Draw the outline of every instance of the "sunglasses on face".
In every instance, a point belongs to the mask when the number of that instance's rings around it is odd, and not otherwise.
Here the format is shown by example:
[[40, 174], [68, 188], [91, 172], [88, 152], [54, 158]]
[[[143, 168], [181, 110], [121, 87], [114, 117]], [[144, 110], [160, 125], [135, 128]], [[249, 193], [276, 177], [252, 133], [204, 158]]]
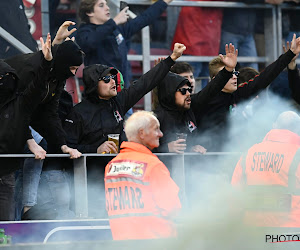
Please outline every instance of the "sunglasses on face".
[[190, 88], [180, 88], [176, 90], [180, 92], [181, 92], [182, 95], [185, 95], [187, 91], [190, 93], [192, 93], [192, 87], [188, 87]]
[[110, 82], [110, 78], [111, 79], [115, 80], [116, 79], [116, 75], [107, 75], [109, 76], [105, 76], [99, 79], [99, 81], [102, 80], [106, 83], [109, 83]]
[[14, 75], [10, 73], [6, 73], [5, 75], [0, 75], [0, 80], [9, 76], [11, 76], [14, 80], [15, 78], [15, 76]]
[[239, 77], [240, 72], [238, 71], [233, 71], [232, 75], [236, 75], [234, 76]]

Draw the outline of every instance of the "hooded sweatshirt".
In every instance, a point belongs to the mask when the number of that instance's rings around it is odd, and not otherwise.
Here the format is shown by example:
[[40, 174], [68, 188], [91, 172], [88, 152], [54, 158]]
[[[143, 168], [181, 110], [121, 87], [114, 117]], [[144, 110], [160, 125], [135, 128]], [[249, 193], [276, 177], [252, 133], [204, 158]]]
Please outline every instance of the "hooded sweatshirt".
[[[78, 66], [82, 64], [83, 60], [83, 56], [80, 48], [77, 44], [70, 40], [53, 47], [52, 48], [53, 59], [51, 65], [50, 73], [44, 80], [43, 89], [40, 96], [40, 103], [36, 108], [31, 117], [30, 126], [46, 139], [47, 143], [54, 144], [58, 152], [60, 147], [66, 143], [65, 138], [65, 134], [62, 128], [61, 122], [57, 111], [59, 103], [60, 95], [64, 88], [66, 79], [73, 75], [69, 68], [71, 66]], [[38, 73], [39, 66], [44, 57], [40, 50], [39, 52], [12, 57], [5, 60], [7, 63], [15, 69], [20, 77], [20, 81], [18, 83], [18, 92], [22, 93], [28, 86], [28, 84], [32, 84]]]
[[160, 146], [155, 150], [158, 152], [169, 152], [168, 147], [168, 143], [176, 140], [176, 133], [187, 133], [187, 151], [190, 151], [193, 146], [200, 144], [197, 138], [198, 133], [202, 131], [197, 132], [197, 126], [194, 114], [201, 106], [205, 105], [215, 96], [221, 91], [227, 82], [232, 77], [232, 72], [228, 72], [225, 68], [218, 73], [218, 74], [208, 85], [196, 94], [191, 95], [191, 109], [187, 110], [179, 110], [175, 103], [175, 93], [179, 86], [187, 85], [190, 86], [190, 84], [186, 78], [170, 72], [164, 80], [158, 87], [158, 93], [159, 105], [155, 112], [160, 122], [161, 129], [164, 135], [160, 140]]
[[[50, 63], [45, 60], [44, 59], [38, 71], [36, 80], [29, 84], [22, 94], [16, 93], [15, 89], [17, 85], [18, 79], [16, 71], [3, 61], [0, 61], [0, 75], [3, 76], [0, 80], [0, 154], [18, 154], [23, 153], [24, 147], [26, 142], [30, 137], [29, 125], [30, 117], [40, 101], [40, 96], [43, 90], [44, 77], [46, 77], [50, 67]], [[0, 158], [0, 176], [6, 175], [16, 170], [21, 166], [19, 160], [21, 158]], [[10, 73], [11, 75], [6, 76], [6, 73]]]
[[157, 84], [163, 80], [174, 62], [170, 57], [168, 57], [148, 72], [140, 77], [137, 81], [128, 88], [121, 91], [115, 96], [108, 100], [100, 99], [97, 92], [98, 79], [106, 74], [104, 72], [110, 73], [112, 69], [105, 65], [96, 64], [86, 67], [83, 72], [83, 78], [85, 86], [85, 99], [74, 107], [72, 112], [69, 114], [64, 123], [64, 128], [67, 134], [67, 140], [68, 146], [76, 148], [83, 153], [96, 153], [98, 147], [108, 139], [107, 135], [111, 133], [120, 133], [120, 145], [122, 141], [126, 140], [125, 134], [123, 130], [123, 126], [124, 116], [128, 110], [134, 106], [143, 96], [154, 88]]

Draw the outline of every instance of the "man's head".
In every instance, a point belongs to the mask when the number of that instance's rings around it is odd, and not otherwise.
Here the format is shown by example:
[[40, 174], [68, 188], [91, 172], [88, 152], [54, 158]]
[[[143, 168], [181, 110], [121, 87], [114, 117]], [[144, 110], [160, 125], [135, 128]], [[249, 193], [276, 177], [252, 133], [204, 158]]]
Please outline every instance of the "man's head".
[[299, 135], [300, 135], [300, 130], [299, 126], [300, 122], [300, 118], [298, 114], [292, 111], [286, 111], [284, 112], [283, 112], [278, 116], [276, 121], [273, 124], [273, 128], [276, 129], [284, 129], [289, 130]]
[[191, 97], [192, 89], [191, 84], [186, 78], [174, 73], [169, 72], [162, 82], [158, 86], [158, 98], [160, 106], [167, 110], [186, 110], [190, 109], [191, 101]]
[[251, 67], [244, 67], [240, 69], [239, 68], [240, 75], [239, 73], [238, 82], [238, 86], [243, 83], [248, 82], [251, 78], [252, 80], [255, 76], [259, 75], [259, 72], [255, 69]]
[[[221, 59], [220, 57], [217, 57], [210, 61], [209, 66], [209, 70], [210, 78], [213, 79], [225, 66], [225, 65]], [[238, 71], [234, 71], [231, 78], [228, 81], [222, 90], [223, 92], [228, 93], [232, 93], [236, 91], [237, 89], [237, 81], [239, 74], [239, 72]]]
[[16, 89], [17, 83], [18, 78], [16, 74], [16, 71], [6, 63], [4, 61], [0, 60], [0, 103], [4, 103], [6, 101], [11, 98]]
[[176, 62], [172, 67], [170, 70], [172, 72], [180, 75], [187, 78], [191, 84], [192, 88], [193, 88], [193, 92], [191, 93], [194, 93], [195, 89], [195, 79], [193, 73], [193, 69], [191, 65], [189, 63], [185, 62]]
[[85, 95], [87, 96], [97, 94], [97, 96], [101, 99], [109, 100], [111, 98], [117, 95], [117, 89], [116, 76], [119, 72], [114, 68], [104, 65], [99, 64], [95, 64], [87, 67], [83, 69], [83, 80], [85, 87]]
[[160, 129], [160, 125], [158, 120], [152, 112], [144, 111], [138, 111], [132, 115], [126, 120], [124, 129], [127, 137], [128, 141], [133, 142], [139, 143], [145, 146], [151, 150], [159, 146], [159, 140], [163, 135]]
[[106, 0], [81, 0], [79, 8], [79, 16], [82, 21], [86, 23], [100, 24], [104, 24], [106, 22], [110, 19], [110, 10], [107, 4]]
[[83, 62], [83, 58], [84, 54], [80, 47], [76, 43], [71, 40], [68, 40], [58, 45], [53, 48], [54, 60], [53, 58], [54, 64], [54, 69], [55, 77], [60, 80], [65, 80], [72, 76], [74, 76], [76, 72], [79, 67]]

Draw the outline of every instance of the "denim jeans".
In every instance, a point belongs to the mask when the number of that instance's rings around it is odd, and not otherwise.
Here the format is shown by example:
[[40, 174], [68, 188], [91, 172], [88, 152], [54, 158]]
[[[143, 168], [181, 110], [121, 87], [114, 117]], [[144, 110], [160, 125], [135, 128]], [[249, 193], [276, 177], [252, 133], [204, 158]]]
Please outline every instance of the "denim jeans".
[[[37, 202], [37, 197], [38, 187], [42, 170], [44, 160], [37, 160], [33, 158], [25, 158], [23, 162], [23, 167], [16, 172], [16, 180], [15, 203], [16, 201], [15, 208], [15, 220], [21, 220], [22, 213], [24, 206], [28, 206], [33, 207]], [[46, 149], [46, 142], [43, 138], [39, 145]], [[25, 151], [28, 155], [30, 152], [26, 144]]]
[[70, 210], [70, 196], [69, 179], [69, 175], [65, 171], [59, 170], [51, 170], [47, 171], [42, 171], [42, 172], [38, 189], [37, 204], [25, 213], [27, 219], [70, 219], [75, 217], [75, 213]]
[[15, 180], [15, 176], [14, 171], [13, 173], [0, 177], [0, 221], [9, 221], [14, 220], [14, 198]]
[[[251, 57], [256, 57], [257, 55], [256, 47], [254, 37], [253, 35], [246, 35], [234, 34], [226, 31], [222, 31], [221, 35], [220, 52], [221, 54], [225, 55], [225, 45], [231, 43], [235, 46], [235, 48], [239, 50], [239, 56], [246, 57], [246, 56]], [[258, 70], [258, 63], [240, 63], [241, 67], [251, 67], [257, 70]]]

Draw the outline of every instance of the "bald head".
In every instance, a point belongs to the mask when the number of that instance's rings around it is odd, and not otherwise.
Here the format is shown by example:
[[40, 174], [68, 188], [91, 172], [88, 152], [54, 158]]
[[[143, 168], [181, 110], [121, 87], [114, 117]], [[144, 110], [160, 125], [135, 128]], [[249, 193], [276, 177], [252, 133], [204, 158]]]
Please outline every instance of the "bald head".
[[298, 134], [300, 134], [300, 119], [299, 115], [295, 112], [291, 111], [287, 111], [280, 114], [277, 119], [273, 125], [273, 128], [276, 129], [286, 129]]
[[152, 150], [154, 148], [159, 146], [159, 138], [163, 135], [160, 129], [159, 122], [153, 112], [143, 111], [139, 111], [131, 115], [125, 123], [125, 127], [124, 128], [128, 141], [133, 142], [139, 143], [147, 147]]

